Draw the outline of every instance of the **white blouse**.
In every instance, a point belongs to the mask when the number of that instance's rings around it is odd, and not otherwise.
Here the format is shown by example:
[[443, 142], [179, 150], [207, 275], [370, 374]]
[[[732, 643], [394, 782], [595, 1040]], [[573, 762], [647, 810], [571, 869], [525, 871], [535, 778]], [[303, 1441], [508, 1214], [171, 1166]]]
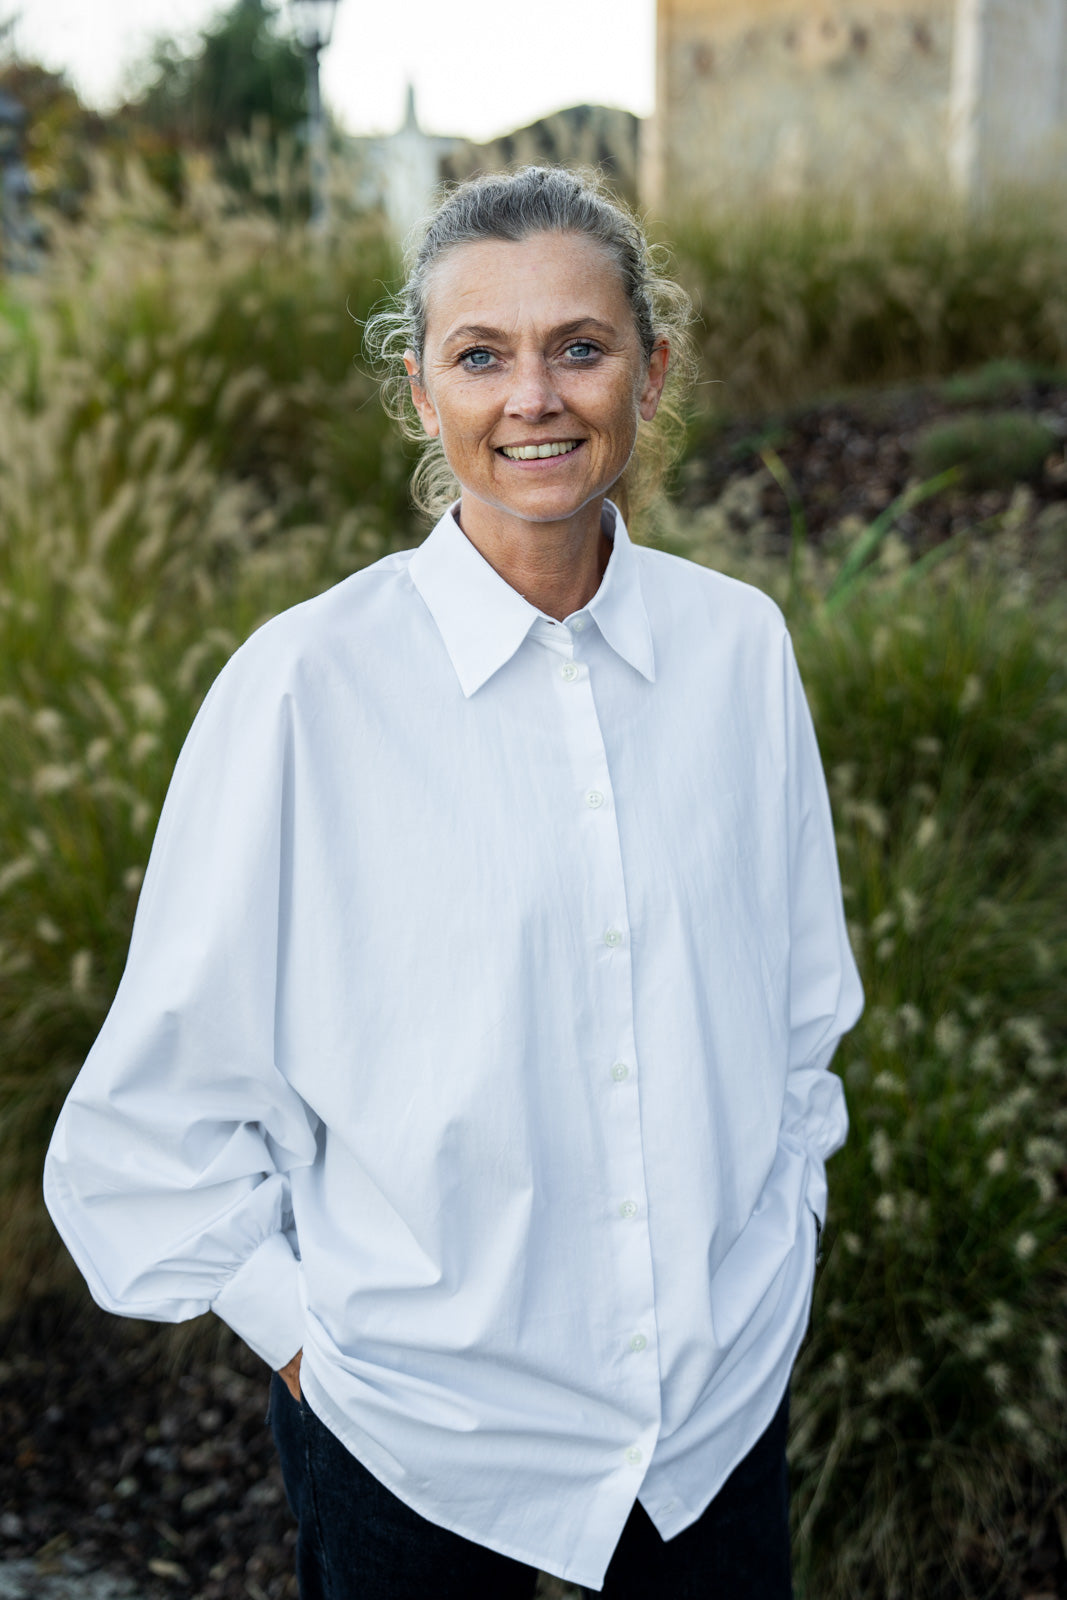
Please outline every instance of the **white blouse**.
[[174, 772], [142, 893], [125, 974], [110, 1014], [61, 1114], [48, 1156], [44, 1191], [55, 1222], [102, 1307], [129, 1316], [178, 1321], [212, 1309], [275, 1368], [304, 1348], [301, 1382], [311, 1407], [371, 1472], [422, 1515], [486, 1546], [595, 1590], [636, 1497], [666, 1539], [694, 1521], [776, 1412], [808, 1320], [826, 1159], [845, 1139], [842, 1087], [827, 1064], [862, 1003], [843, 918], [831, 818], [812, 726], [781, 614], [750, 587], [631, 541], [616, 514], [612, 555], [596, 598], [561, 624], [545, 617], [493, 572], [448, 513], [418, 551], [392, 555], [265, 625], [233, 657], [206, 698]]

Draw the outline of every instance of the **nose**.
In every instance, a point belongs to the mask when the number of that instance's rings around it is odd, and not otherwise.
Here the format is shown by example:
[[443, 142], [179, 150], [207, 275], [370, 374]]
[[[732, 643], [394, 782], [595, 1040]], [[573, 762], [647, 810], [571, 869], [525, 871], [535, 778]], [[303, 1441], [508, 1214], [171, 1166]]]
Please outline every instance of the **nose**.
[[549, 366], [542, 355], [531, 352], [517, 357], [512, 370], [512, 382], [506, 403], [506, 414], [530, 422], [557, 414], [565, 408], [556, 391]]

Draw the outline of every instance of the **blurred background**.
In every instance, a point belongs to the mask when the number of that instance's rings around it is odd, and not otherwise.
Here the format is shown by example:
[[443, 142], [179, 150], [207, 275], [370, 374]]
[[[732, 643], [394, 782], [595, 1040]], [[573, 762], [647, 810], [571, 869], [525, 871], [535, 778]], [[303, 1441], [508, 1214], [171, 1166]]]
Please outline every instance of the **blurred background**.
[[295, 1595], [289, 1521], [263, 1424], [264, 1370], [212, 1320], [166, 1331], [97, 1314], [42, 1211], [39, 1170], [53, 1121], [116, 988], [158, 811], [178, 748], [207, 686], [233, 649], [267, 617], [426, 533], [407, 496], [412, 450], [386, 421], [360, 348], [360, 320], [399, 280], [402, 244], [441, 182], [530, 160], [593, 166], [639, 211], [696, 303], [702, 369], [682, 460], [636, 534], [761, 585], [786, 608], [819, 734], [834, 807], [849, 923], [869, 1005], [837, 1057], [853, 1115], [852, 1137], [831, 1166], [831, 1204], [811, 1332], [794, 1378], [792, 1450], [798, 1600], [1055, 1600], [1067, 1596], [1067, 815], [1067, 0], [545, 0], [532, 18], [472, 0], [371, 7], [364, 0], [84, 5], [0, 0], [0, 1195], [0, 1594], [276, 1600]]

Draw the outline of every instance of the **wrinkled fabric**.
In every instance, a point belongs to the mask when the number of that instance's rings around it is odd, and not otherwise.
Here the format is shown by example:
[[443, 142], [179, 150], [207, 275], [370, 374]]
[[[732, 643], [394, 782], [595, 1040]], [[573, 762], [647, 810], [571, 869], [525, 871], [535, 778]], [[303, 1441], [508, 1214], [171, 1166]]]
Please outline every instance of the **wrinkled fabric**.
[[844, 922], [830, 813], [814, 734], [782, 615], [759, 591], [659, 551], [634, 546], [609, 506], [613, 550], [597, 596], [563, 624], [547, 618], [495, 574], [447, 513], [418, 551], [392, 555], [263, 626], [233, 657], [208, 694], [179, 759], [154, 843], [120, 992], [58, 1122], [46, 1166], [46, 1202], [99, 1304], [125, 1315], [177, 1321], [212, 1309], [275, 1368], [304, 1348], [301, 1382], [317, 1415], [384, 1485], [427, 1519], [516, 1559], [596, 1590], [636, 1497], [665, 1539], [692, 1523], [775, 1416], [808, 1318], [827, 1159], [847, 1133], [841, 1084], [827, 1066], [862, 1002]]

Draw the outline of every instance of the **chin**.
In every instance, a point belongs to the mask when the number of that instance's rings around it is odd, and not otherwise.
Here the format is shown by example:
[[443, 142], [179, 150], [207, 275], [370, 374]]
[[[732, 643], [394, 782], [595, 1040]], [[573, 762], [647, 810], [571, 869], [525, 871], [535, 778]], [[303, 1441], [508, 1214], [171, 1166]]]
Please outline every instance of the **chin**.
[[499, 500], [494, 503], [499, 510], [509, 515], [536, 523], [559, 522], [580, 515], [591, 503], [603, 498], [611, 490], [609, 486], [603, 489], [593, 489], [587, 492], [532, 493], [527, 496]]

